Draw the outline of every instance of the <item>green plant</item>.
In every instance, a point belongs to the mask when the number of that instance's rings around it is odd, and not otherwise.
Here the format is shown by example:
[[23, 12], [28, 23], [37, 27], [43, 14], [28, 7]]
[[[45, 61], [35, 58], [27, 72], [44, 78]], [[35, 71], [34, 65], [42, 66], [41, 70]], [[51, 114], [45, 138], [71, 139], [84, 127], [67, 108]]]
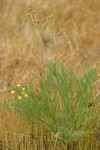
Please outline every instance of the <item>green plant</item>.
[[48, 40], [48, 37], [50, 41], [53, 41], [55, 48], [54, 46], [55, 51], [54, 49], [56, 56], [56, 61], [58, 57], [57, 54], [57, 45], [56, 38], [58, 35], [62, 35], [65, 31], [64, 29], [59, 29], [59, 31], [56, 31], [56, 28], [55, 30], [53, 26], [53, 22], [54, 16], [52, 14], [48, 15], [44, 20], [39, 18], [38, 13], [38, 11], [34, 10], [33, 10], [30, 8], [27, 12], [26, 14], [28, 17], [31, 23], [36, 35], [37, 39], [37, 41], [41, 55], [41, 59], [43, 71], [45, 72], [44, 68], [45, 69], [44, 53], [44, 46], [46, 42], [45, 42], [44, 38], [45, 36]]
[[84, 137], [84, 136], [88, 136], [95, 132], [95, 130], [97, 130], [99, 126], [99, 110], [98, 106], [100, 101], [98, 93], [96, 93], [96, 82], [98, 78], [97, 71], [97, 69], [89, 66], [87, 66], [82, 75], [78, 77], [75, 74], [72, 68], [68, 69], [67, 69], [61, 64], [53, 62], [49, 62], [47, 66], [46, 71], [46, 76], [39, 79], [39, 86], [37, 91], [34, 87], [33, 87], [29, 85], [24, 88], [23, 87], [19, 85], [12, 87], [12, 94], [15, 95], [12, 99], [9, 99], [9, 105], [6, 106], [6, 108], [13, 111], [17, 114], [24, 119], [26, 119], [32, 123], [40, 123], [40, 122], [48, 129], [55, 134], [56, 137], [62, 140], [69, 141], [75, 141], [80, 139]]

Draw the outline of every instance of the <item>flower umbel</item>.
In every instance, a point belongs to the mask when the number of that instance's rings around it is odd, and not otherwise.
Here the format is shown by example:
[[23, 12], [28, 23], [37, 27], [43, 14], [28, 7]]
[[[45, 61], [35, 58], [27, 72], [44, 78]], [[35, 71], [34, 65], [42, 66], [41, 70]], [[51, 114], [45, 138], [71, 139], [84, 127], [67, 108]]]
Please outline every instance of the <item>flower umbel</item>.
[[20, 94], [24, 95], [26, 93], [24, 91]]
[[25, 88], [23, 88], [22, 91], [25, 91]]
[[24, 97], [27, 98], [28, 96], [28, 94], [25, 94]]
[[18, 96], [18, 100], [22, 100], [22, 96]]
[[16, 92], [13, 90], [12, 89], [11, 94], [14, 94]]
[[20, 87], [20, 84], [17, 84], [17, 87]]

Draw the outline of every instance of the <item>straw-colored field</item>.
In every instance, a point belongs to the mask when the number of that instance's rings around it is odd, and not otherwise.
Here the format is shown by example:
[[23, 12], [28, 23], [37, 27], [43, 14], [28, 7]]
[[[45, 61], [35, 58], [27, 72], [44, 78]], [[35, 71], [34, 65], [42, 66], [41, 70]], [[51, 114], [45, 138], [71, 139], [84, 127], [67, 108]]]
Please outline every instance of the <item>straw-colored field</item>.
[[[48, 60], [52, 60], [56, 58], [67, 66], [71, 64], [74, 66], [76, 73], [80, 74], [85, 64], [90, 64], [94, 66], [100, 67], [100, 0], [46, 0], [0, 0], [0, 101], [4, 101], [9, 98], [9, 94], [7, 90], [9, 87], [9, 85], [16, 84], [22, 84], [26, 85], [27, 83], [36, 84], [38, 76], [42, 74], [41, 48], [44, 61]], [[54, 135], [51, 135], [41, 127], [35, 126], [32, 128], [30, 124], [21, 120], [15, 116], [3, 111], [0, 115], [0, 142], [2, 145], [0, 150], [43, 150], [52, 149], [52, 142], [49, 142], [47, 137], [51, 137]], [[42, 43], [42, 47], [39, 47], [38, 39], [35, 33], [32, 25], [28, 16], [26, 16], [26, 11], [30, 8], [37, 11], [38, 18], [43, 22], [48, 15], [53, 14], [54, 18], [52, 22], [53, 22], [53, 30], [57, 31], [61, 28], [64, 28], [65, 32], [56, 36], [55, 38], [51, 38], [45, 33], [41, 34]], [[98, 150], [98, 143], [92, 138], [87, 142], [86, 146], [82, 141], [74, 143], [72, 146], [61, 143], [54, 149], [60, 150], [75, 150], [83, 150]], [[34, 134], [35, 138], [30, 140], [30, 133], [32, 129]], [[87, 145], [92, 143], [94, 147], [90, 148]], [[31, 146], [35, 145], [34, 148]]]

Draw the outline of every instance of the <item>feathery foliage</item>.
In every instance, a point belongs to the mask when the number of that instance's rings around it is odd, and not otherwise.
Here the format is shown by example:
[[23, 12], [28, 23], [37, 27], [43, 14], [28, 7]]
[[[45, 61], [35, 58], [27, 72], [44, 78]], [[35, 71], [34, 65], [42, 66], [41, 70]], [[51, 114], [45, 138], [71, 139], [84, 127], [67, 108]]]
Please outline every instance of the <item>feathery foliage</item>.
[[49, 62], [46, 69], [46, 74], [45, 76], [40, 78], [39, 81], [39, 86], [37, 91], [34, 87], [33, 87], [29, 85], [24, 88], [24, 91], [22, 91], [23, 86], [15, 87], [17, 86], [12, 87], [13, 91], [15, 91], [14, 96], [15, 94], [15, 97], [9, 100], [9, 105], [6, 106], [6, 108], [11, 110], [15, 112], [17, 114], [24, 119], [25, 119], [32, 123], [36, 122], [41, 123], [51, 132], [53, 132], [60, 139], [62, 139], [66, 141], [74, 141], [78, 140], [95, 132], [99, 125], [99, 110], [98, 105], [100, 100], [98, 95], [97, 95], [95, 87], [96, 87], [96, 82], [98, 78], [97, 73], [97, 69], [89, 66], [87, 66], [81, 76], [77, 77], [74, 72], [72, 66], [68, 69], [67, 69], [61, 64], [53, 62]]

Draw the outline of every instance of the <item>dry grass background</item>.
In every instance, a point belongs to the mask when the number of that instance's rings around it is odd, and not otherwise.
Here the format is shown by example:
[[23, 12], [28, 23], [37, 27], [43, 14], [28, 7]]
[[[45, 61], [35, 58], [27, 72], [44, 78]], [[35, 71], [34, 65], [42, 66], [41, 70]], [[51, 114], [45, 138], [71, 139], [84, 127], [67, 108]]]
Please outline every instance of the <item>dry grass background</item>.
[[[41, 19], [44, 20], [47, 15], [52, 14], [54, 15], [54, 26], [57, 31], [60, 28], [64, 28], [66, 32], [62, 35], [64, 36], [60, 35], [56, 38], [57, 42], [56, 48], [52, 41], [44, 35], [43, 36], [44, 48], [43, 46], [44, 56], [44, 60], [51, 60], [55, 58], [55, 51], [57, 52], [58, 60], [67, 65], [72, 64], [76, 68], [76, 72], [80, 72], [85, 64], [90, 63], [88, 64], [100, 66], [100, 7], [100, 1], [98, 0], [46, 0], [23, 0], [25, 1], [19, 0], [0, 0], [0, 100], [5, 99], [5, 92], [7, 87], [11, 84], [16, 83], [14, 84], [21, 83], [31, 83], [35, 81], [37, 76], [41, 73], [41, 69], [40, 52], [37, 45], [37, 38], [31, 25], [28, 19], [25, 14], [26, 10], [30, 7], [37, 10]], [[14, 124], [16, 121], [16, 126], [18, 127], [19, 120], [15, 121], [16, 119], [12, 121], [9, 127], [10, 118], [8, 121], [9, 131], [16, 133], [21, 129], [14, 128]], [[0, 127], [1, 128], [1, 133], [2, 137], [6, 139], [5, 135], [3, 133], [5, 125], [5, 120], [10, 117], [6, 116], [4, 121]], [[17, 139], [11, 138], [14, 139], [12, 143], [14, 144]], [[14, 135], [10, 135], [10, 137]], [[2, 127], [3, 124], [3, 129]]]
[[[68, 65], [70, 62], [76, 67], [81, 68], [84, 64], [89, 63], [94, 65], [99, 64], [100, 48], [100, 0], [72, 0], [74, 1], [57, 0], [54, 2], [53, 0], [47, 1], [39, 0], [41, 1], [29, 0], [23, 1], [19, 0], [15, 1], [11, 0], [8, 1], [4, 0], [0, 0], [0, 72], [1, 82], [5, 84], [7, 83], [18, 82], [16, 83], [27, 81], [34, 77], [35, 73], [40, 70], [39, 63], [39, 50], [37, 49], [36, 38], [37, 38], [34, 34], [33, 28], [30, 24], [28, 19], [25, 14], [25, 11], [30, 7], [37, 10], [39, 13], [40, 18], [44, 19], [49, 14], [54, 14], [54, 26], [57, 31], [60, 28], [64, 28], [67, 33], [63, 36], [57, 37], [57, 44], [56, 49], [60, 60]], [[50, 43], [49, 39], [46, 39], [46, 37], [43, 37], [44, 43], [44, 53], [45, 53], [44, 57], [47, 59], [53, 59], [55, 55], [55, 46]]]

